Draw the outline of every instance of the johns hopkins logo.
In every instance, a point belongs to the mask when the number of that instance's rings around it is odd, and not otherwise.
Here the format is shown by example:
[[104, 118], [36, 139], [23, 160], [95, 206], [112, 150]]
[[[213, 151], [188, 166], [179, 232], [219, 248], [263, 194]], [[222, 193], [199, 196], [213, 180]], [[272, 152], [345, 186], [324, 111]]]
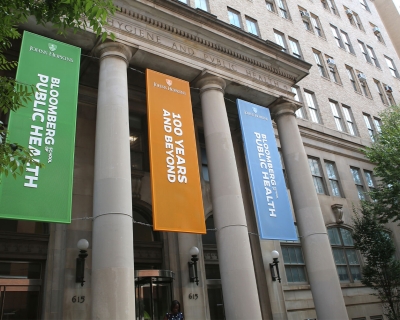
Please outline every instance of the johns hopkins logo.
[[256, 113], [258, 112], [257, 109], [258, 108], [253, 107], [252, 108], [255, 114]]
[[172, 84], [172, 80], [168, 79], [166, 79], [166, 82], [168, 86], [171, 86]]
[[57, 45], [50, 43], [48, 43], [48, 46], [51, 52], [52, 50], [52, 52], [55, 51], [57, 49]]

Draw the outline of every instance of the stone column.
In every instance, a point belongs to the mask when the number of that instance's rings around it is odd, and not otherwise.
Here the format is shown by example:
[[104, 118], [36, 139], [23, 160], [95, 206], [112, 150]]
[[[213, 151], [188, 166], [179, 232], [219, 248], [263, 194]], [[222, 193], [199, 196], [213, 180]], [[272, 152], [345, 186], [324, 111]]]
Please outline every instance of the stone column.
[[311, 175], [306, 154], [300, 134], [294, 112], [299, 106], [293, 101], [282, 97], [269, 108], [277, 125], [279, 137], [281, 143], [282, 153], [290, 187], [292, 199], [299, 231], [309, 280], [318, 319], [330, 320], [348, 319], [347, 313], [333, 256], [322, 213]]
[[135, 319], [135, 293], [133, 247], [132, 208], [129, 132], [129, 117], [127, 71], [127, 67], [133, 52], [124, 45], [112, 42], [100, 45], [97, 49], [97, 53], [100, 58], [100, 67], [97, 110], [95, 151], [93, 227], [92, 274], [92, 319]]
[[242, 197], [230, 130], [224, 99], [224, 93], [225, 83], [223, 79], [213, 76], [205, 76], [198, 80], [196, 84], [200, 89], [200, 93], [203, 117], [204, 131], [208, 162], [213, 210], [216, 232], [217, 244], [226, 319], [233, 320], [253, 319], [262, 319], [260, 308], [253, 263]]

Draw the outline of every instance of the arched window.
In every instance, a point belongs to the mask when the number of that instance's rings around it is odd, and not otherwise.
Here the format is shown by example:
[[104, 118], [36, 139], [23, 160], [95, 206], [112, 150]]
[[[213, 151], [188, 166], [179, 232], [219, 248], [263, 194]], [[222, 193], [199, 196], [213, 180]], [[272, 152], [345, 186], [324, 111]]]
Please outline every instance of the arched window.
[[[152, 228], [148, 226], [152, 224], [151, 218], [146, 214], [142, 211], [135, 208], [133, 210], [133, 218], [135, 222], [140, 222], [138, 223], [133, 223], [133, 230], [134, 240], [137, 241], [145, 241], [150, 242], [155, 241], [153, 232]], [[146, 225], [142, 225], [144, 224], [148, 224]]]
[[340, 281], [345, 282], [353, 282], [361, 280], [361, 273], [360, 262], [358, 254], [354, 247], [354, 243], [351, 232], [350, 230], [340, 227], [332, 227], [328, 228], [328, 232], [330, 243], [332, 247], [332, 251]]

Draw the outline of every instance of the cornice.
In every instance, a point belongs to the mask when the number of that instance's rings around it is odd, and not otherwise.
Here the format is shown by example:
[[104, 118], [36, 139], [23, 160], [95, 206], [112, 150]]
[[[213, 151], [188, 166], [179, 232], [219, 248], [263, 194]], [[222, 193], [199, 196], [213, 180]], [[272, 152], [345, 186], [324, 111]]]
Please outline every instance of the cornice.
[[[338, 138], [320, 131], [313, 130], [299, 125], [300, 134], [303, 139], [303, 146], [329, 153], [334, 154], [348, 158], [350, 158], [368, 163], [370, 163], [363, 154], [361, 150], [364, 146], [364, 145], [340, 138]], [[305, 142], [304, 139], [309, 139], [315, 141], [321, 142], [330, 147], [324, 147], [311, 143]], [[347, 153], [334, 150], [332, 150], [331, 146], [344, 150], [348, 150], [352, 152], [357, 153], [359, 156], [352, 155]]]
[[[118, 12], [123, 15], [127, 16], [143, 23], [145, 23], [161, 30], [169, 32], [186, 39], [200, 44], [244, 62], [265, 70], [270, 73], [286, 78], [292, 81], [300, 81], [295, 76], [241, 53], [218, 43], [208, 40], [203, 37], [173, 25], [161, 21], [140, 12], [117, 5]], [[288, 63], [295, 64], [303, 69], [303, 72], [308, 72], [311, 66], [311, 64], [293, 57], [280, 51], [277, 47], [272, 45], [268, 42], [247, 33], [241, 30], [240, 31], [228, 25], [223, 27], [230, 32], [232, 37], [236, 36], [233, 32], [239, 32], [246, 37], [249, 43], [256, 46], [265, 52], [272, 54], [275, 57], [280, 57]], [[208, 20], [212, 19], [213, 24], [221, 25], [226, 23], [213, 17], [205, 17], [201, 15], [199, 16]], [[174, 5], [178, 5], [175, 2], [169, 1], [164, 1]], [[196, 10], [187, 6], [189, 10]]]

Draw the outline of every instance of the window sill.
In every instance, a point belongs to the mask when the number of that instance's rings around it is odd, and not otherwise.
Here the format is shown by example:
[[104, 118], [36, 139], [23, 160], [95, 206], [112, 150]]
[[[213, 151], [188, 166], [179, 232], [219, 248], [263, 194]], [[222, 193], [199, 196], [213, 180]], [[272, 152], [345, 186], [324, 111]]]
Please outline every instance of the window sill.
[[277, 12], [273, 11], [267, 9], [267, 11], [277, 16], [279, 16], [279, 14]]
[[279, 15], [280, 17], [286, 21], [293, 23], [292, 19], [290, 18], [285, 18]]
[[308, 284], [304, 283], [289, 283], [286, 285], [282, 285], [283, 290], [285, 291], [306, 290], [310, 290], [311, 288], [312, 287]]
[[366, 287], [360, 282], [362, 281], [358, 281], [356, 282], [350, 283], [350, 282], [348, 283], [344, 282], [340, 282], [341, 288], [352, 288], [359, 287], [357, 288]]
[[341, 83], [337, 83], [339, 82], [332, 81], [332, 82], [341, 87], [343, 87], [343, 84]]

